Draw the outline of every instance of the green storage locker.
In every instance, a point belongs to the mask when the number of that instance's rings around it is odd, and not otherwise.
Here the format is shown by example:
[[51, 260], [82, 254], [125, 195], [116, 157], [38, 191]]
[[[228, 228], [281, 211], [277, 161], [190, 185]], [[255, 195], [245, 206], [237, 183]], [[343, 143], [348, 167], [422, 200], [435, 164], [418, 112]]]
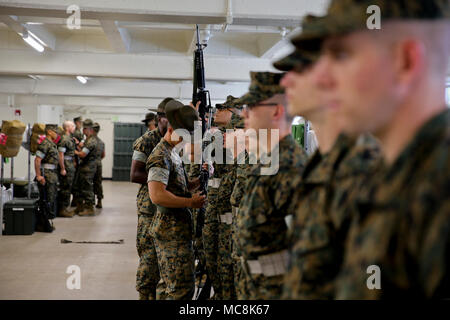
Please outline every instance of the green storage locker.
[[143, 124], [139, 123], [114, 123], [114, 148], [113, 171], [113, 175], [112, 180], [117, 181], [129, 181], [132, 157], [133, 151], [132, 147], [135, 140], [145, 133], [147, 129]]

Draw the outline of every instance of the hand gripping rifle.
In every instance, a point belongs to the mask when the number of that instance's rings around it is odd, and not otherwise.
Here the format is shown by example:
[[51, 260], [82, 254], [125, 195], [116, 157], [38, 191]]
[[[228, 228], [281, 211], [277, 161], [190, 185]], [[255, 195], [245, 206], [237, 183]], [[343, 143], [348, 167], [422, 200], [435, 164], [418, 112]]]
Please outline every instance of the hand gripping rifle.
[[[194, 53], [193, 87], [193, 104], [195, 107], [199, 100], [200, 104], [198, 110], [202, 125], [202, 137], [210, 129], [212, 118], [212, 111], [210, 95], [209, 91], [205, 90], [205, 78], [203, 54], [203, 50], [208, 44], [200, 44], [199, 29], [197, 24], [196, 26], [197, 44]], [[198, 262], [195, 271], [195, 275], [198, 285], [198, 290], [195, 299], [198, 300], [205, 300], [210, 297], [211, 287], [211, 281], [207, 274], [203, 257], [199, 255], [198, 244], [195, 248], [195, 255]], [[208, 170], [203, 169], [204, 158], [203, 157], [203, 152], [205, 148], [205, 142], [202, 145], [202, 164], [200, 176], [200, 186], [202, 195], [207, 195], [209, 174]], [[206, 209], [203, 207], [198, 211], [195, 234], [197, 239], [201, 239], [205, 216]]]

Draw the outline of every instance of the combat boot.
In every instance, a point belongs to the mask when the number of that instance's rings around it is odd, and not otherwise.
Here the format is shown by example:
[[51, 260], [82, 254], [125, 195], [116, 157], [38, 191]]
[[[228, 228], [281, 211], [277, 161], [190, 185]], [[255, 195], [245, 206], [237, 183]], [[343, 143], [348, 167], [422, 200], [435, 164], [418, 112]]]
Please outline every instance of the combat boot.
[[95, 211], [93, 205], [86, 205], [83, 210], [84, 211], [79, 212], [78, 214], [81, 216], [93, 216], [95, 215]]
[[68, 208], [63, 208], [59, 210], [59, 216], [62, 217], [69, 217], [69, 218], [73, 217], [74, 213], [74, 211], [70, 211], [66, 209]]
[[102, 199], [100, 198], [99, 197], [97, 203], [96, 208], [102, 209], [100, 208], [102, 208]]
[[70, 206], [73, 207], [77, 207], [78, 202], [76, 198], [73, 198]]
[[83, 203], [79, 202], [78, 202], [76, 207], [74, 211], [74, 214], [78, 214], [84, 210], [84, 208]]

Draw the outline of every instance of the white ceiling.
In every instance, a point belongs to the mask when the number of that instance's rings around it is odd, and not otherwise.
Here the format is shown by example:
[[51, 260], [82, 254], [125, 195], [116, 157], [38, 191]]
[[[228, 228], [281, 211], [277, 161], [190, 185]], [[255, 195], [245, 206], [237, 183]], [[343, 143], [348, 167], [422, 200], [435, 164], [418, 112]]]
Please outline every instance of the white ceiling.
[[[0, 0], [0, 104], [8, 99], [6, 95], [15, 95], [17, 101], [27, 104], [42, 103], [63, 105], [69, 108], [126, 107], [145, 108], [150, 103], [170, 95], [188, 102], [192, 94], [192, 55], [195, 48], [195, 24], [199, 24], [202, 39], [209, 38], [205, 54], [205, 62], [207, 85], [214, 101], [223, 101], [228, 94], [239, 95], [247, 90], [250, 71], [273, 70], [271, 64], [274, 59], [290, 51], [289, 36], [299, 31], [299, 24], [303, 16], [310, 13], [323, 14], [329, 0], [126, 0], [22, 0], [16, 1]], [[31, 31], [47, 44], [44, 53], [38, 53], [26, 44], [18, 33], [25, 29]], [[67, 26], [67, 8], [75, 2], [81, 9], [81, 29], [71, 31]], [[75, 78], [76, 74], [86, 76], [90, 80], [83, 86]], [[32, 79], [28, 75], [37, 76]]]

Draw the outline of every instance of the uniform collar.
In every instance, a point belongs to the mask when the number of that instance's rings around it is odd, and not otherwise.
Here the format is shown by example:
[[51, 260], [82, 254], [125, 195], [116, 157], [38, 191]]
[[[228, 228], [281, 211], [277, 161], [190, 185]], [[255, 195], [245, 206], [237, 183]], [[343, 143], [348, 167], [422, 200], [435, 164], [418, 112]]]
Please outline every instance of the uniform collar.
[[264, 164], [261, 163], [261, 157], [267, 157], [271, 158], [272, 151], [278, 149], [278, 155], [279, 157], [283, 149], [284, 150], [288, 149], [292, 144], [296, 144], [298, 142], [296, 142], [291, 134], [289, 134], [282, 138], [275, 146], [272, 150], [271, 152], [264, 154], [258, 159], [258, 163], [256, 165], [255, 163], [255, 168], [251, 171], [250, 175], [260, 175], [262, 166], [263, 167], [267, 167], [270, 165]]
[[318, 150], [316, 152], [305, 170], [303, 178], [304, 182], [311, 183], [324, 183], [325, 181], [329, 181], [331, 176], [342, 159], [349, 151], [355, 144], [355, 139], [351, 138], [344, 134], [340, 134], [336, 140], [333, 146], [329, 152], [322, 155]]
[[440, 143], [445, 138], [450, 136], [450, 111], [447, 107], [445, 110], [428, 120], [418, 131], [412, 140], [401, 153], [399, 156], [390, 167], [387, 172], [386, 179], [388, 181], [394, 178], [397, 173], [401, 172], [407, 163], [412, 163], [413, 160], [419, 158], [423, 159], [425, 155], [432, 151], [435, 146]]

